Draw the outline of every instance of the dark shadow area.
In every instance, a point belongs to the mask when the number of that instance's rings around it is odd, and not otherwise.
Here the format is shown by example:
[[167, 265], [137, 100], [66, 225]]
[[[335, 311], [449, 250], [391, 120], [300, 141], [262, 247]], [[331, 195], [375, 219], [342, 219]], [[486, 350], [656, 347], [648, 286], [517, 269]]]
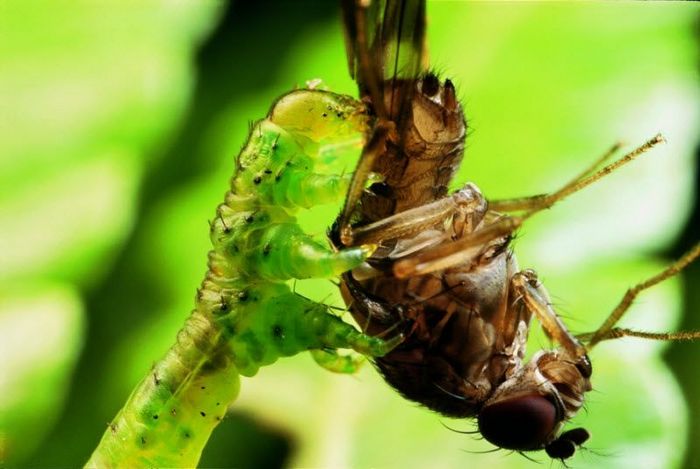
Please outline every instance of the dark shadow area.
[[[689, 432], [687, 443], [687, 450], [684, 467], [700, 469], [700, 407], [700, 382], [698, 378], [700, 367], [700, 342], [674, 342], [665, 354], [665, 359], [676, 376], [683, 391], [688, 406]], [[678, 327], [679, 330], [700, 330], [700, 262], [696, 261], [684, 273], [683, 309], [684, 313], [682, 321]], [[696, 153], [698, 162], [695, 169], [694, 185], [696, 192], [694, 207], [685, 229], [669, 256], [678, 257], [700, 241], [700, 199], [698, 191], [700, 187], [700, 144]]]
[[[235, 468], [273, 469], [285, 467], [285, 463], [292, 446], [292, 435], [285, 435], [273, 429], [259, 425], [249, 415], [238, 413], [232, 413], [217, 427], [203, 453], [199, 464], [200, 468], [220, 468], [231, 467], [234, 463], [232, 456], [234, 453], [236, 458]], [[244, 447], [234, 444], [241, 441], [247, 442]], [[248, 465], [239, 463], [238, 461], [247, 461]], [[235, 453], [231, 449], [235, 448]]]
[[[700, 400], [700, 380], [698, 379], [700, 367], [700, 342], [677, 342], [672, 344], [665, 354], [665, 359], [676, 376], [683, 391], [688, 408], [689, 431], [687, 441], [687, 449], [683, 467], [687, 468], [700, 469]], [[683, 316], [678, 330], [700, 330], [700, 261], [696, 261], [684, 271]], [[698, 142], [694, 178], [695, 198], [691, 214], [684, 230], [669, 255], [677, 258], [700, 241], [700, 142]], [[700, 16], [695, 22], [695, 33], [698, 43], [700, 43]], [[700, 72], [700, 53], [696, 62]]]
[[[143, 182], [134, 230], [103, 282], [85, 294], [89, 315], [84, 348], [73, 379], [72, 388], [62, 416], [39, 451], [26, 464], [33, 467], [78, 467], [85, 463], [107, 426], [107, 422], [123, 404], [127, 396], [114, 396], [109, 418], [95, 411], [104, 406], [104, 395], [113, 396], [107, 389], [104, 363], [108, 361], [107, 353], [121, 343], [123, 338], [152, 320], [154, 313], [168, 303], [168, 298], [151, 280], [153, 266], [142, 256], [145, 236], [144, 221], [150, 218], [158, 201], [217, 165], [213, 159], [233, 155], [208, 155], [201, 150], [207, 128], [224, 112], [249, 93], [272, 82], [283, 58], [305, 30], [337, 19], [337, 2], [240, 1], [229, 3], [218, 27], [196, 54], [196, 84], [185, 116], [168, 150], [157, 149], [156, 164], [150, 168]], [[252, 420], [233, 417], [225, 422], [219, 436], [213, 438], [222, 445], [210, 445], [207, 458], [209, 467], [280, 467], [289, 451], [289, 444], [278, 434], [256, 427]], [[255, 444], [251, 446], [250, 439], [240, 437], [247, 434], [254, 435]], [[239, 437], [226, 440], [227, 433]], [[189, 312], [183, 311], [183, 322]], [[207, 228], [202, 225], [203, 237]], [[192, 285], [193, 296], [197, 285]]]

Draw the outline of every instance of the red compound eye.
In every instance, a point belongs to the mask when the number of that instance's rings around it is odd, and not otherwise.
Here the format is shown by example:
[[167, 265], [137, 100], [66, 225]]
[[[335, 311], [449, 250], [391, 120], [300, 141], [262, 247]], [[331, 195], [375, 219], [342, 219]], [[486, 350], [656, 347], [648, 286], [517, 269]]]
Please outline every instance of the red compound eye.
[[542, 449], [558, 422], [556, 409], [553, 403], [541, 395], [535, 394], [530, 394], [507, 399], [485, 406], [478, 416], [478, 423], [479, 431], [486, 440], [501, 448], [522, 451]]

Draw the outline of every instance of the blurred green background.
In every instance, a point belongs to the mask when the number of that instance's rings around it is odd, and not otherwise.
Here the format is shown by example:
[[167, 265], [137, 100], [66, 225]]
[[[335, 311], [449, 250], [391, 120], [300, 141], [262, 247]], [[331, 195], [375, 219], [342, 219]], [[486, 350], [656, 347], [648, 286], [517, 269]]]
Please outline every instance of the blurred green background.
[[[208, 246], [207, 221], [225, 192], [236, 153], [246, 137], [248, 122], [263, 117], [276, 96], [319, 77], [334, 91], [355, 94], [347, 72], [337, 5], [333, 1], [257, 2], [170, 1], [112, 2], [0, 2], [0, 393], [0, 463], [12, 467], [74, 467], [84, 462], [135, 384], [168, 347], [192, 307], [195, 289], [204, 273]], [[471, 179], [491, 198], [533, 194], [557, 188], [618, 139], [635, 146], [661, 130], [670, 142], [637, 162], [531, 221], [514, 243], [522, 266], [537, 269], [570, 327], [577, 332], [595, 328], [630, 284], [649, 276], [700, 238], [698, 150], [700, 141], [700, 3], [532, 3], [432, 1], [428, 11], [431, 64], [457, 84], [471, 128], [465, 161], [455, 185]], [[206, 467], [537, 467], [519, 455], [471, 453], [490, 449], [488, 444], [443, 428], [442, 423], [467, 431], [471, 422], [449, 421], [399, 398], [368, 365], [358, 376], [333, 376], [304, 355], [282, 360], [242, 383], [241, 396], [216, 432], [200, 463]], [[700, 467], [700, 344], [664, 344], [623, 340], [602, 345], [593, 352], [595, 391], [588, 395], [587, 410], [575, 419], [594, 434], [589, 446], [573, 460], [574, 467]], [[700, 265], [694, 265], [683, 276], [644, 295], [623, 323], [646, 330], [700, 329]], [[325, 206], [303, 216], [308, 230], [321, 236], [339, 208]], [[297, 286], [305, 294], [340, 305], [331, 282], [306, 281]], [[530, 348], [548, 346], [536, 325]]]

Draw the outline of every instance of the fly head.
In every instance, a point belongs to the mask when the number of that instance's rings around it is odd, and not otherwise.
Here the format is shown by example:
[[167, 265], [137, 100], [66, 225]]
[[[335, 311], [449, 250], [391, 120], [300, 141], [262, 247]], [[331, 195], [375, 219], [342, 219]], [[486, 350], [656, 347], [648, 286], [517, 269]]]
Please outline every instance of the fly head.
[[544, 351], [535, 355], [530, 362], [514, 372], [495, 392], [480, 410], [477, 416], [478, 429], [486, 440], [498, 447], [515, 451], [535, 451], [544, 449], [551, 458], [564, 460], [572, 457], [578, 447], [589, 438], [589, 434], [584, 428], [577, 428], [560, 433], [562, 426], [579, 410], [583, 403], [584, 393], [591, 389], [589, 380], [592, 370], [588, 358], [584, 356], [578, 359], [573, 359], [565, 353], [558, 351]]

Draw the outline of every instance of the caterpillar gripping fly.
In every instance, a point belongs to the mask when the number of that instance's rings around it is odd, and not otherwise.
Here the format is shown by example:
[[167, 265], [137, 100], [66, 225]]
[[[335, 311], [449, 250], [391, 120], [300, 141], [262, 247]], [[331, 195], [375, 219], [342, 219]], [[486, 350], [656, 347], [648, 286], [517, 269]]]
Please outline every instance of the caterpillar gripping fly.
[[339, 355], [336, 349], [350, 349], [369, 357], [383, 355], [402, 340], [400, 333], [386, 338], [368, 336], [336, 317], [328, 307], [295, 294], [286, 283], [290, 279], [333, 277], [362, 264], [375, 249], [373, 244], [363, 244], [334, 251], [310, 237], [297, 224], [295, 213], [320, 203], [341, 202], [351, 178], [335, 174], [330, 165], [335, 150], [362, 145], [369, 119], [365, 104], [352, 98], [320, 90], [296, 90], [276, 101], [266, 118], [253, 124], [247, 141], [238, 156], [229, 189], [209, 228], [213, 248], [209, 254], [208, 271], [196, 295], [195, 309], [179, 333], [175, 344], [134, 391], [113, 421], [86, 466], [91, 467], [194, 467], [214, 427], [222, 420], [228, 406], [238, 395], [239, 375], [250, 376], [279, 358], [309, 350], [320, 365], [337, 372], [352, 372], [358, 367], [358, 355]]
[[[614, 327], [640, 292], [677, 273], [700, 255], [700, 244], [661, 273], [631, 289], [599, 330], [578, 337], [570, 333], [552, 306], [548, 293], [532, 269], [520, 269], [509, 244], [514, 232], [532, 216], [637, 158], [664, 140], [658, 135], [606, 166], [600, 167], [620, 149], [617, 145], [557, 192], [512, 200], [488, 200], [472, 182], [450, 195], [447, 189], [463, 157], [466, 123], [453, 84], [424, 71], [425, 1], [392, 1], [344, 0], [343, 4], [350, 69], [375, 121], [348, 192], [345, 207], [331, 229], [330, 237], [337, 250], [365, 243], [378, 244], [376, 252], [362, 265], [342, 275], [341, 293], [357, 323], [372, 337], [397, 328], [405, 337], [399, 346], [373, 361], [385, 380], [404, 396], [446, 416], [476, 418], [479, 433], [495, 446], [520, 452], [543, 450], [553, 459], [568, 460], [590, 435], [584, 428], [563, 431], [566, 422], [582, 408], [594, 372], [587, 353], [599, 341], [625, 336], [670, 340], [700, 338], [698, 332], [659, 334], [633, 331]], [[533, 316], [557, 346], [551, 350], [541, 350], [525, 362], [525, 348]], [[368, 186], [370, 174], [381, 181]]]

